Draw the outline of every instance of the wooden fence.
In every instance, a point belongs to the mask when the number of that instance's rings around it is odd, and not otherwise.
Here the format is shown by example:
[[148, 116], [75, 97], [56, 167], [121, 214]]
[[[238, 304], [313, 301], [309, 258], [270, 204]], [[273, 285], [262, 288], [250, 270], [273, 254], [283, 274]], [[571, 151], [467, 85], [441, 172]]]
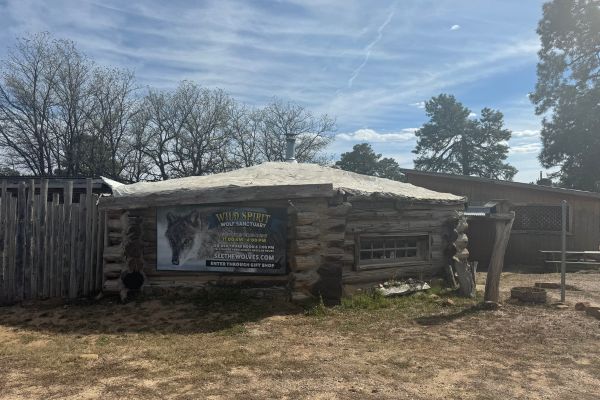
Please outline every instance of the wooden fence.
[[92, 179], [87, 180], [86, 192], [77, 199], [73, 199], [73, 181], [66, 181], [62, 194], [54, 193], [48, 199], [48, 179], [21, 181], [16, 196], [7, 191], [7, 183], [3, 180], [0, 189], [0, 304], [8, 304], [30, 299], [71, 298], [94, 295], [102, 289], [102, 256], [104, 244], [104, 217], [97, 207], [98, 195], [92, 193]]

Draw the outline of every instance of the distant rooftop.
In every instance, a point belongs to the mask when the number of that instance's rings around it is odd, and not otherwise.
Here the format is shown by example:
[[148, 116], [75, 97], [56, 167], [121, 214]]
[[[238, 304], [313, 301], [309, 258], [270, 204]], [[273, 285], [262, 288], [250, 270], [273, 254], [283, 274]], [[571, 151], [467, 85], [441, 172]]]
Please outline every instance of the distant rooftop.
[[600, 193], [580, 190], [563, 188], [529, 183], [516, 182], [489, 178], [453, 174], [437, 172], [422, 171], [411, 169], [402, 169], [402, 172], [406, 175], [413, 175], [439, 177], [443, 177], [448, 179], [478, 182], [500, 185], [531, 190], [543, 191], [587, 197], [600, 198]]

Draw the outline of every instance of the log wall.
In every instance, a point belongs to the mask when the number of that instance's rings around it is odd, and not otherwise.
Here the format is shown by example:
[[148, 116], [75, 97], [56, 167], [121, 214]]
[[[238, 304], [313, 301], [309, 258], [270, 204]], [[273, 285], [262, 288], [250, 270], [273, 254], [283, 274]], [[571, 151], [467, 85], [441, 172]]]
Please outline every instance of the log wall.
[[[141, 271], [146, 277], [144, 291], [162, 291], [190, 287], [202, 287], [208, 284], [228, 284], [284, 288], [291, 299], [298, 300], [321, 296], [326, 303], [336, 303], [342, 295], [344, 284], [375, 282], [393, 277], [411, 276], [426, 277], [441, 272], [445, 263], [443, 251], [445, 245], [442, 235], [443, 223], [454, 216], [461, 205], [404, 204], [393, 200], [378, 201], [370, 200], [353, 201], [341, 192], [331, 197], [219, 204], [223, 207], [284, 207], [288, 209], [287, 274], [278, 276], [224, 274], [186, 271], [157, 271], [156, 266], [156, 207], [106, 211], [106, 225], [104, 241], [104, 291], [117, 292], [123, 289], [120, 278], [125, 271]], [[431, 262], [365, 271], [357, 271], [354, 267], [354, 236], [363, 233], [395, 233], [428, 232], [431, 236]]]

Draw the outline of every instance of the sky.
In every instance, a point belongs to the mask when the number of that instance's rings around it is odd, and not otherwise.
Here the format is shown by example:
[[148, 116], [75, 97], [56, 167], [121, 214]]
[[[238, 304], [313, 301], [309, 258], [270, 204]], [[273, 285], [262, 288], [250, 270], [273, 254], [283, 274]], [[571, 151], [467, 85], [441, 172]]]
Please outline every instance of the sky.
[[380, 0], [201, 1], [163, 0], [96, 1], [74, 0], [0, 0], [0, 59], [4, 58], [15, 37], [46, 30], [57, 37], [71, 39], [97, 63], [133, 69], [141, 85], [168, 89], [176, 87], [181, 80], [192, 80], [207, 87], [224, 89], [239, 100], [259, 107], [275, 97], [300, 103], [316, 115], [326, 113], [337, 119], [336, 139], [328, 150], [336, 158], [357, 143], [368, 142], [383, 156], [395, 158], [402, 167], [413, 168], [414, 131], [427, 121], [423, 101], [441, 93], [453, 94], [477, 116], [482, 108], [490, 107], [504, 112], [506, 127], [513, 131], [508, 161], [519, 170], [515, 181], [533, 182], [543, 169], [536, 160], [541, 146], [539, 135], [540, 120], [528, 98], [535, 85], [539, 39], [535, 31], [541, 15], [543, 1], [533, 0]]

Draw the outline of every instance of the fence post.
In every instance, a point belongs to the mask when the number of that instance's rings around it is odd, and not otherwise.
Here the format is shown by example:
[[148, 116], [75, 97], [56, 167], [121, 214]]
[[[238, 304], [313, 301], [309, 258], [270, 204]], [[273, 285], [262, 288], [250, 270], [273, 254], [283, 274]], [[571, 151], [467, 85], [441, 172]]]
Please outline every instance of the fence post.
[[64, 259], [63, 266], [62, 297], [68, 297], [69, 293], [71, 278], [72, 269], [71, 248], [71, 219], [72, 207], [73, 185], [73, 181], [67, 181], [66, 186], [63, 193], [64, 199], [63, 209], [64, 213], [64, 235], [63, 242], [64, 246], [63, 259]]
[[19, 185], [17, 200], [16, 242], [15, 247], [15, 299], [22, 302], [24, 294], [24, 277], [25, 255], [26, 250], [25, 243], [26, 211], [26, 186], [25, 182], [21, 182]]
[[86, 181], [86, 210], [85, 221], [86, 221], [85, 228], [85, 259], [84, 282], [84, 295], [89, 295], [93, 281], [92, 262], [93, 236], [92, 238], [93, 230], [93, 220], [92, 215], [94, 211], [93, 207], [94, 203], [94, 199], [92, 194], [93, 188], [93, 180], [89, 177]]
[[46, 298], [49, 296], [49, 273], [51, 273], [49, 260], [47, 256], [47, 243], [49, 234], [48, 223], [48, 179], [42, 179], [40, 189], [39, 202], [40, 200], [39, 208], [40, 214], [38, 218], [39, 227], [38, 250], [38, 270], [40, 273], [41, 285], [37, 285], [40, 290], [41, 288], [41, 297]]
[[6, 232], [8, 212], [7, 211], [8, 202], [7, 197], [7, 183], [6, 179], [3, 179], [0, 191], [0, 244], [0, 272], [1, 276], [0, 283], [0, 303], [4, 302], [8, 300], [8, 266], [6, 261], [7, 257], [7, 247], [6, 249], [7, 237]]

